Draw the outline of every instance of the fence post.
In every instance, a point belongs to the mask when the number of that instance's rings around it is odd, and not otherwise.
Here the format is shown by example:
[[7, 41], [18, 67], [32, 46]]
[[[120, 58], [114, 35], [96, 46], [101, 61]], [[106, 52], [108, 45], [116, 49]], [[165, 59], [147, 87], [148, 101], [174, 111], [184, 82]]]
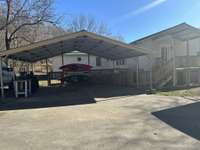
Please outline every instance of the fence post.
[[3, 59], [2, 61], [2, 57], [0, 57], [0, 79], [1, 93], [1, 98], [4, 98], [4, 89], [3, 76], [2, 63]]

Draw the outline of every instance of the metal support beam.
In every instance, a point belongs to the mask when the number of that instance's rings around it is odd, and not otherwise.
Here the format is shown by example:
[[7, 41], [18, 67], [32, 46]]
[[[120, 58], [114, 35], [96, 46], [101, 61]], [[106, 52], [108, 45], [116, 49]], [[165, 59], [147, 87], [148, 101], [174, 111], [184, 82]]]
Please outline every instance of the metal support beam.
[[[187, 61], [186, 59], [187, 63], [187, 68], [191, 67], [190, 66], [189, 61], [190, 61], [189, 58], [190, 60], [189, 55], [190, 55], [189, 52], [190, 54], [189, 49], [189, 42], [187, 39], [186, 44], [187, 58], [186, 57]], [[186, 80], [187, 86], [190, 86], [190, 71], [188, 68], [186, 71]]]
[[90, 54], [88, 54], [88, 65], [90, 65]]
[[173, 76], [172, 74], [173, 78], [173, 87], [176, 87], [177, 81], [176, 67], [176, 58], [175, 45], [174, 39], [172, 39], [171, 44], [171, 48], [173, 60]]
[[115, 68], [115, 60], [112, 60], [113, 64], [113, 71]]
[[48, 86], [52, 85], [51, 84], [50, 75], [49, 77], [49, 72], [48, 59], [46, 59], [46, 69], [48, 81]]
[[136, 75], [136, 80], [137, 88], [139, 88], [139, 57], [137, 57], [137, 62]]
[[0, 79], [1, 93], [1, 98], [4, 98], [4, 89], [3, 76], [3, 71], [2, 67], [4, 67], [2, 65], [3, 59], [4, 58], [0, 57]]
[[28, 63], [26, 67], [27, 67], [26, 70], [27, 68], [26, 72], [29, 73], [30, 73], [30, 64]]
[[153, 59], [152, 56], [149, 56], [150, 60], [150, 90], [154, 89], [153, 88], [153, 61], [152, 63]]
[[34, 72], [34, 65], [35, 64], [31, 63], [31, 71]]
[[64, 64], [64, 53], [62, 53], [61, 57], [62, 63], [62, 67]]

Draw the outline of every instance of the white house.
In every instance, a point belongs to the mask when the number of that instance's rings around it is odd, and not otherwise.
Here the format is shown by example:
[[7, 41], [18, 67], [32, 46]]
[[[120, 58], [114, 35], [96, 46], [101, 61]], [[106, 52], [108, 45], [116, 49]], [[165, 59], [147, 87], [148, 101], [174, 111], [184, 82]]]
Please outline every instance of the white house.
[[153, 82], [161, 87], [168, 83], [173, 81], [173, 86], [197, 85], [200, 84], [200, 29], [196, 28], [185, 23], [183, 23], [173, 27], [143, 38], [138, 40], [131, 43], [130, 45], [143, 47], [149, 49], [150, 49], [154, 52], [149, 55], [139, 57], [139, 65], [141, 70], [152, 71]]
[[65, 64], [74, 63], [79, 63], [88, 64], [92, 65], [94, 70], [103, 69], [125, 69], [134, 70], [138, 72], [138, 79], [140, 84], [143, 84], [144, 80], [149, 80], [149, 84], [153, 84], [150, 86], [161, 87], [168, 85], [172, 86], [178, 86], [193, 85], [200, 84], [200, 29], [196, 28], [185, 23], [183, 23], [178, 25], [143, 38], [130, 43], [131, 45], [141, 47], [149, 50], [150, 52], [148, 55], [137, 57], [118, 60], [111, 60], [82, 53], [75, 51], [71, 53], [64, 54], [63, 56], [58, 56], [51, 59], [53, 66], [53, 71], [59, 71], [59, 67]]

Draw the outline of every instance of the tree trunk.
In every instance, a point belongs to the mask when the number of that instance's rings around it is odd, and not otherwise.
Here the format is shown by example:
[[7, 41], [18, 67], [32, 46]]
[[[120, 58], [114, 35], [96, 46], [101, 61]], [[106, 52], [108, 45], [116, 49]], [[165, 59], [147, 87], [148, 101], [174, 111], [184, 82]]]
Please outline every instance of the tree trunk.
[[[10, 45], [11, 41], [10, 41], [9, 37], [8, 33], [9, 35], [8, 30], [8, 26], [6, 26], [5, 33], [5, 42], [6, 50], [9, 50], [10, 49]], [[11, 1], [12, 2], [11, 0], [7, 0], [7, 11], [6, 20], [6, 24], [8, 24], [10, 17]]]
[[[11, 41], [8, 37], [8, 30], [6, 26], [5, 38], [5, 42], [6, 50], [9, 50], [10, 48]], [[7, 58], [3, 61], [7, 64], [8, 64], [8, 60]]]
[[6, 50], [9, 50], [10, 49], [11, 39], [10, 41], [7, 37], [7, 35], [5, 35], [5, 42]]

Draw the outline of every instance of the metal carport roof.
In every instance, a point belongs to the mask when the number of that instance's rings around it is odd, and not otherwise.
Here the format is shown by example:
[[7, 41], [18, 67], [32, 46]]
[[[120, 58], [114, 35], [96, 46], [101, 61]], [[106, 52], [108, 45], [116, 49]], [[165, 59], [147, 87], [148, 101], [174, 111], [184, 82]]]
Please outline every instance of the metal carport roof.
[[1, 52], [1, 56], [5, 56], [9, 58], [28, 62], [34, 62], [45, 59], [49, 58], [66, 53], [74, 51], [78, 51], [86, 53], [93, 55], [102, 57], [114, 60], [133, 57], [144, 55], [150, 52], [150, 50], [146, 50], [142, 48], [134, 46], [132, 46], [123, 42], [111, 39], [107, 37], [95, 34], [90, 32], [84, 31], [79, 31], [81, 32], [70, 33], [54, 38], [38, 42], [25, 46]]

